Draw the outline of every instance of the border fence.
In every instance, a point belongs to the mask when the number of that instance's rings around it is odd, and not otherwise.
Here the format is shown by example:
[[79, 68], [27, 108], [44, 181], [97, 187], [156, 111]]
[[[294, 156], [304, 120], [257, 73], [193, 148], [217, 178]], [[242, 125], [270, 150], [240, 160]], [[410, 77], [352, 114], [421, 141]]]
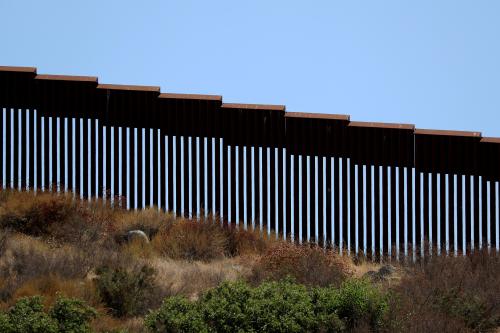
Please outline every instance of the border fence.
[[161, 93], [159, 87], [99, 84], [96, 77], [40, 75], [31, 67], [0, 67], [0, 185], [4, 188], [38, 191], [70, 191], [87, 200], [99, 198], [128, 209], [142, 209], [152, 206], [187, 217], [216, 214], [225, 222], [245, 228], [254, 228], [299, 242], [315, 242], [352, 254], [401, 256], [431, 253], [464, 253], [486, 247], [493, 252], [499, 252], [500, 170], [500, 138], [482, 137], [480, 133], [415, 129], [414, 125], [356, 122], [343, 115], [285, 112], [285, 106], [222, 103], [222, 96]]

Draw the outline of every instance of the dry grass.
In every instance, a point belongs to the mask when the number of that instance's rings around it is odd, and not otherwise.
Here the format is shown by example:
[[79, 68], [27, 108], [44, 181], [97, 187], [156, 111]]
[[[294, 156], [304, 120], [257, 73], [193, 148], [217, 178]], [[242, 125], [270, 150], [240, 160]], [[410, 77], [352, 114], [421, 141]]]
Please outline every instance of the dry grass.
[[146, 259], [152, 259], [158, 256], [158, 253], [154, 247], [152, 243], [148, 243], [140, 239], [136, 239], [122, 245], [120, 249], [120, 253], [124, 254], [125, 256], [139, 260]]
[[219, 225], [208, 221], [184, 220], [180, 220], [164, 230], [160, 231], [156, 237], [154, 237], [152, 242], [155, 249], [163, 256], [168, 258], [192, 261], [204, 261], [206, 262], [224, 257], [227, 241], [223, 231]]
[[120, 210], [116, 212], [114, 227], [116, 232], [123, 235], [132, 230], [142, 230], [151, 240], [160, 230], [164, 230], [171, 226], [176, 220], [175, 216], [169, 213], [160, 212], [157, 208], [148, 208], [148, 209], [137, 211], [128, 211]]
[[100, 314], [91, 324], [92, 332], [101, 332], [105, 333], [116, 332], [144, 333], [147, 332], [143, 324], [143, 319], [139, 317], [128, 318], [124, 319], [118, 319], [108, 315], [104, 314]]
[[44, 296], [44, 305], [48, 307], [52, 306], [55, 302], [59, 294], [67, 297], [83, 299], [88, 304], [95, 308], [103, 308], [96, 294], [94, 285], [90, 279], [63, 279], [56, 275], [50, 274], [27, 281], [23, 284], [14, 292], [8, 305], [13, 305], [18, 298], [28, 296], [39, 295]]
[[229, 226], [224, 230], [227, 239], [226, 250], [226, 256], [245, 256], [262, 255], [273, 245], [281, 242], [281, 240], [277, 240], [274, 234], [268, 237], [264, 237], [259, 230], [245, 230], [242, 228], [238, 228], [234, 226]]
[[300, 246], [287, 243], [280, 243], [270, 248], [266, 254], [262, 256], [254, 266], [252, 270], [251, 280], [255, 285], [267, 279], [278, 280], [290, 276], [294, 278], [299, 283], [311, 286], [327, 286], [331, 285], [338, 286], [347, 276], [351, 274], [348, 262], [344, 259], [331, 252], [315, 246], [304, 245]]
[[26, 236], [13, 234], [8, 240], [4, 254], [0, 259], [0, 278], [4, 281], [0, 289], [0, 301], [5, 301], [15, 296], [16, 290], [28, 282], [47, 277], [51, 275], [56, 275], [62, 279], [84, 279], [91, 270], [96, 259], [90, 256], [78, 249], [67, 245], [55, 248], [39, 240]]
[[0, 274], [6, 276], [19, 276], [31, 278], [47, 274], [51, 272], [58, 272], [62, 277], [73, 278], [85, 277], [92, 267], [93, 259], [87, 256], [84, 252], [77, 248], [69, 245], [58, 246], [56, 247], [43, 241], [27, 236], [19, 234], [14, 234], [8, 239], [5, 252], [0, 261]]
[[[129, 212], [118, 208], [112, 208], [100, 201], [90, 203], [74, 200], [71, 196], [43, 193], [35, 195], [31, 193], [3, 192], [0, 198], [0, 279], [0, 299], [4, 307], [11, 305], [21, 296], [43, 295], [48, 307], [59, 294], [82, 299], [100, 311], [100, 317], [93, 324], [97, 331], [128, 329], [135, 332], [142, 329], [142, 318], [126, 318], [114, 319], [109, 315], [114, 312], [103, 305], [96, 289], [95, 274], [100, 266], [115, 269], [147, 265], [155, 269], [155, 292], [148, 296], [147, 306], [151, 308], [157, 307], [164, 297], [181, 294], [195, 299], [203, 292], [218, 285], [224, 281], [247, 277], [258, 254], [264, 253], [274, 241], [263, 239], [258, 232], [223, 227], [217, 219], [198, 220], [176, 219], [171, 215], [159, 212], [155, 209]], [[153, 240], [149, 243], [138, 241], [129, 242], [126, 237], [128, 230], [143, 230]], [[51, 215], [50, 205], [61, 210], [60, 214]], [[36, 223], [47, 223], [41, 228]]]
[[0, 258], [2, 257], [5, 252], [6, 248], [7, 248], [7, 244], [10, 234], [9, 232], [3, 229], [0, 229]]
[[241, 259], [233, 258], [223, 258], [225, 259], [216, 260], [209, 263], [199, 262], [177, 261], [169, 259], [158, 259], [150, 261], [150, 265], [157, 270], [157, 282], [164, 290], [169, 289], [171, 295], [183, 295], [191, 298], [195, 298], [202, 292], [210, 288], [218, 286], [222, 282], [229, 280], [233, 281], [239, 278], [244, 278], [249, 275], [250, 267], [242, 264]]
[[[166, 296], [183, 295], [195, 300], [203, 292], [228, 280], [244, 279], [256, 285], [266, 279], [279, 279], [291, 275], [298, 282], [310, 286], [337, 285], [348, 276], [362, 277], [369, 271], [378, 271], [381, 265], [361, 257], [352, 258], [342, 257], [316, 246], [290, 244], [261, 232], [234, 227], [223, 227], [218, 219], [186, 220], [151, 209], [131, 212], [109, 206], [100, 201], [89, 203], [76, 200], [70, 195], [0, 191], [0, 308], [9, 306], [22, 296], [43, 295], [48, 306], [58, 294], [82, 299], [99, 310], [99, 318], [93, 322], [93, 329], [98, 332], [120, 331], [139, 332], [144, 331], [141, 318], [131, 317], [116, 319], [111, 316], [112, 311], [102, 305], [95, 287], [95, 273], [99, 267], [120, 268], [147, 265], [155, 269], [155, 292], [149, 295], [148, 306], [155, 307]], [[428, 332], [488, 331], [500, 324], [500, 257], [477, 251], [473, 256], [456, 258], [435, 256], [428, 262], [391, 262], [397, 268], [394, 277], [376, 285], [392, 294], [387, 331]], [[127, 241], [126, 232], [138, 229], [144, 231], [152, 242]]]
[[394, 295], [391, 316], [391, 320], [399, 329], [409, 332], [446, 332], [489, 331], [500, 326], [500, 258], [489, 254], [484, 249], [466, 257], [434, 257], [427, 261], [405, 267], [406, 273], [401, 279], [400, 283], [392, 288]]
[[0, 227], [9, 229], [36, 236], [46, 235], [53, 229], [53, 224], [60, 225], [73, 218], [74, 219], [77, 202], [73, 201], [71, 196], [65, 195], [42, 194], [35, 196], [32, 193], [12, 191], [7, 194], [0, 206]]
[[263, 255], [271, 246], [283, 242], [272, 235], [264, 238], [258, 230], [245, 230], [236, 226], [230, 226], [224, 225], [216, 218], [202, 218], [197, 220], [177, 219], [159, 230], [158, 234], [153, 238], [152, 243], [155, 250], [160, 254], [166, 258], [194, 261], [201, 261], [208, 262], [214, 260], [219, 260], [225, 257], [248, 256]]

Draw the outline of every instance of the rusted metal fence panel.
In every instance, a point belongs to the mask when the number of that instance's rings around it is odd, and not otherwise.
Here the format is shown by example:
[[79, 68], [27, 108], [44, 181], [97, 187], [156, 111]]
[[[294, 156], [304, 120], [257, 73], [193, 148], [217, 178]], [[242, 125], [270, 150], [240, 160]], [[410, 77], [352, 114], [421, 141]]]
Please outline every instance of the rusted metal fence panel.
[[499, 250], [500, 176], [500, 138], [482, 138], [480, 133], [414, 129], [414, 125], [356, 122], [343, 115], [286, 112], [283, 105], [223, 104], [221, 96], [161, 93], [159, 87], [98, 84], [97, 78], [54, 75], [36, 75], [36, 68], [0, 67], [0, 181], [2, 188], [39, 191], [68, 191], [86, 200], [102, 199], [107, 203], [130, 209], [155, 208], [182, 216], [211, 218], [217, 214], [222, 222], [245, 228], [259, 228], [263, 233], [297, 242], [311, 242], [351, 255], [364, 254], [374, 259], [416, 257], [446, 253], [459, 254], [485, 247], [493, 251]]

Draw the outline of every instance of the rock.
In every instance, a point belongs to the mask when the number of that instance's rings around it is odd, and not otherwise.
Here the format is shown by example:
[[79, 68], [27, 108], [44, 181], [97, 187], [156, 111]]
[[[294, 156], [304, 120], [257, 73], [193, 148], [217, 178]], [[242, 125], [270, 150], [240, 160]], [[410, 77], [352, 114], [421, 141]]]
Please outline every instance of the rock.
[[138, 240], [147, 243], [149, 243], [149, 239], [147, 235], [141, 230], [132, 230], [127, 232], [127, 238], [128, 242], [133, 242]]

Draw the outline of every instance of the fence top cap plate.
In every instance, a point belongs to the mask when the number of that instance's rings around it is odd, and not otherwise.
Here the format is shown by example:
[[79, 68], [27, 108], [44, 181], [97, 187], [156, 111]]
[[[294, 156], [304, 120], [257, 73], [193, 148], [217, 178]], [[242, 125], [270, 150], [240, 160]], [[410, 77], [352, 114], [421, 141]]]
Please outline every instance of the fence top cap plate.
[[370, 122], [365, 122], [355, 121], [349, 123], [350, 128], [351, 127], [362, 127], [373, 128], [390, 129], [411, 130], [413, 131], [415, 129], [415, 125], [411, 124], [386, 123]]
[[159, 93], [160, 91], [160, 87], [156, 86], [149, 86], [129, 85], [108, 84], [100, 84], [96, 87], [99, 89], [117, 90], [132, 91], [156, 92]]
[[161, 93], [158, 98], [173, 99], [180, 99], [201, 100], [222, 101], [222, 96], [218, 95], [213, 95], [193, 94], [172, 93]]
[[420, 129], [416, 129], [414, 134], [423, 135], [432, 135], [447, 136], [451, 136], [480, 138], [481, 136], [481, 132], [461, 131], [440, 130]]
[[349, 121], [350, 117], [349, 115], [331, 114], [313, 113], [291, 112], [287, 112], [286, 114], [285, 112], [285, 117], [290, 118], [300, 118], [317, 119], [332, 120]]
[[99, 82], [97, 77], [89, 76], [78, 76], [60, 75], [42, 74], [38, 74], [35, 78], [35, 79], [42, 80], [46, 80], [65, 81], [86, 82], [91, 82], [95, 83]]
[[500, 143], [500, 138], [498, 137], [482, 137], [480, 142], [489, 143]]
[[285, 106], [283, 105], [274, 105], [254, 104], [247, 104], [227, 103], [223, 103], [221, 107], [223, 108], [240, 109], [264, 110], [283, 111], [285, 111]]
[[30, 67], [12, 66], [0, 66], [0, 72], [14, 72], [31, 73], [36, 74], [37, 70], [37, 68], [35, 67]]

